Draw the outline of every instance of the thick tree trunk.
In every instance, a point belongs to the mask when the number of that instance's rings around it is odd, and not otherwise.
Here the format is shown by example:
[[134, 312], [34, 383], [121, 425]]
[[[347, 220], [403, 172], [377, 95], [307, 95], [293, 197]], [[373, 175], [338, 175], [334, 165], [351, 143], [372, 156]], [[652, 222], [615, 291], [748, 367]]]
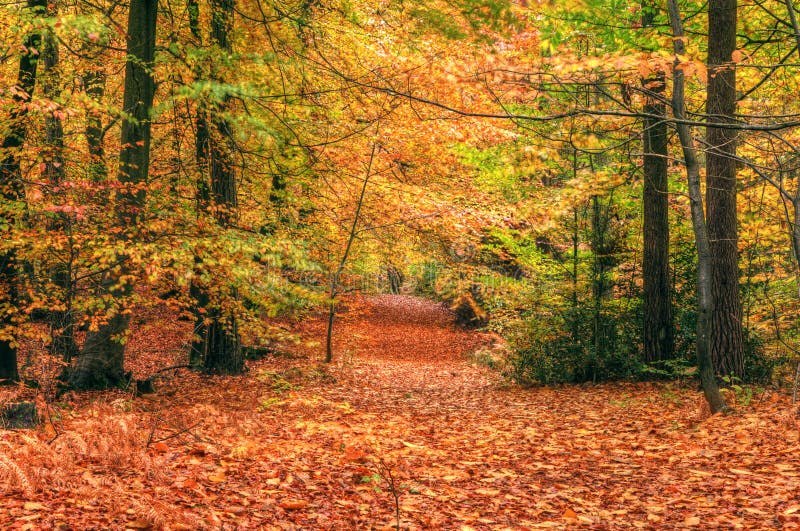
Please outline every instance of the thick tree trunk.
[[[212, 120], [216, 129], [217, 139], [212, 142], [210, 152], [211, 194], [213, 199], [217, 222], [224, 228], [235, 222], [238, 205], [235, 175], [232, 157], [232, 133], [229, 123], [221, 116], [223, 109], [221, 105], [218, 113]], [[245, 360], [241, 348], [236, 317], [232, 314], [225, 316], [216, 305], [208, 311], [204, 337], [204, 372], [216, 374], [239, 374], [245, 371]], [[236, 290], [230, 293], [231, 298], [237, 298]]]
[[[700, 380], [707, 401], [713, 413], [729, 409], [722, 396], [715, 377], [710, 350], [710, 334], [712, 305], [711, 284], [711, 251], [703, 205], [700, 178], [700, 168], [694, 145], [691, 127], [684, 123], [675, 123], [678, 133], [686, 165], [692, 224], [697, 250], [698, 318], [696, 340], [696, 354]], [[677, 121], [686, 121], [686, 113], [684, 87], [684, 73], [680, 66], [678, 57], [686, 55], [684, 36], [677, 0], [668, 0], [669, 15], [673, 34], [673, 45], [676, 56], [673, 72], [673, 94], [672, 101], [673, 113]]]
[[[713, 302], [711, 336], [711, 354], [717, 375], [744, 377], [744, 365], [742, 315], [739, 287], [737, 213], [736, 206], [736, 130], [708, 126], [706, 136], [708, 147], [706, 155], [707, 174], [706, 199], [709, 237], [711, 250], [712, 296]], [[710, 122], [732, 121], [736, 110], [736, 74], [732, 54], [736, 48], [737, 0], [710, 0], [708, 4], [708, 81], [706, 111]]]
[[[20, 163], [17, 152], [22, 146], [27, 135], [26, 108], [22, 103], [30, 98], [34, 90], [36, 81], [36, 70], [39, 56], [38, 51], [41, 41], [41, 33], [35, 32], [24, 38], [18, 71], [17, 87], [12, 100], [19, 105], [12, 110], [10, 120], [11, 126], [8, 134], [3, 140], [0, 155], [0, 196], [4, 202], [2, 215], [5, 228], [4, 232], [12, 230], [16, 223], [25, 197], [20, 171]], [[15, 382], [19, 379], [17, 363], [17, 346], [13, 334], [20, 308], [16, 253], [13, 248], [8, 248], [0, 254], [0, 332], [3, 336], [0, 340], [0, 384]], [[42, 10], [47, 5], [43, 0], [28, 0], [28, 8]], [[8, 239], [7, 234], [0, 234], [4, 239]]]
[[643, 221], [643, 260], [642, 264], [644, 320], [643, 325], [644, 361], [651, 363], [664, 361], [673, 358], [674, 340], [671, 299], [671, 289], [669, 265], [669, 222], [667, 169], [668, 146], [666, 118], [666, 108], [663, 98], [665, 87], [665, 79], [663, 72], [643, 82], [647, 96], [643, 112], [659, 117], [649, 117], [644, 120], [643, 142], [644, 146]]
[[[154, 59], [157, 7], [157, 0], [131, 0], [128, 24], [128, 60], [126, 64], [123, 102], [124, 110], [133, 118], [122, 121], [119, 179], [121, 185], [115, 206], [120, 239], [125, 242], [135, 230], [145, 197], [140, 185], [146, 182], [149, 169], [150, 145], [150, 117], [155, 89], [151, 71]], [[126, 255], [117, 255], [117, 268], [103, 278], [102, 288], [114, 296], [117, 307], [113, 309], [111, 317], [96, 330], [88, 333], [82, 350], [69, 378], [70, 385], [76, 388], [103, 388], [121, 383], [125, 380], [124, 363], [124, 344], [121, 340], [128, 328], [130, 318], [124, 309], [124, 300], [132, 291]]]
[[244, 355], [240, 344], [236, 318], [230, 317], [226, 318], [219, 309], [211, 309], [204, 331], [201, 354], [203, 361], [203, 371], [209, 374], [226, 374], [230, 375], [241, 374], [245, 369]]

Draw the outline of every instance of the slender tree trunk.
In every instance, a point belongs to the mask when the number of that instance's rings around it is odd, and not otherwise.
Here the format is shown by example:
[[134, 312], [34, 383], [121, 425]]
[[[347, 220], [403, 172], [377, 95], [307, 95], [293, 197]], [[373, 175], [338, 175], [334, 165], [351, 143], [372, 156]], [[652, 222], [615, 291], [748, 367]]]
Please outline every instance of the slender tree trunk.
[[[50, 312], [51, 343], [50, 352], [68, 362], [77, 354], [78, 349], [74, 336], [75, 326], [72, 305], [73, 295], [71, 246], [67, 243], [66, 249], [59, 249], [55, 252], [50, 270], [50, 280], [57, 289], [58, 307]], [[48, 185], [52, 189], [51, 200], [57, 204], [61, 204], [67, 199], [61, 188], [65, 177], [64, 154], [64, 135], [61, 114], [56, 111], [45, 116], [45, 132], [48, 151], [45, 160], [45, 174]], [[42, 83], [44, 96], [52, 101], [58, 101], [61, 79], [59, 68], [59, 55], [58, 42], [53, 32], [49, 30], [45, 33], [42, 53], [43, 65]], [[56, 213], [49, 224], [49, 230], [53, 233], [56, 240], [68, 239], [72, 228], [71, 218], [66, 213]], [[50, 4], [47, 15], [54, 18], [57, 14], [55, 4]]]
[[[227, 228], [234, 224], [237, 216], [238, 202], [235, 170], [232, 156], [235, 147], [232, 126], [225, 116], [229, 102], [227, 97], [220, 102], [210, 104], [200, 103], [196, 120], [196, 158], [201, 171], [197, 186], [197, 200], [198, 212], [212, 215], [220, 227]], [[195, 302], [195, 338], [192, 343], [189, 361], [196, 366], [201, 366], [204, 372], [212, 374], [239, 374], [245, 371], [245, 362], [238, 331], [238, 326], [235, 315], [222, 309], [225, 294], [214, 295], [208, 286], [202, 285], [199, 278], [204, 266], [202, 258], [199, 254], [195, 257], [196, 280], [190, 288], [190, 294]], [[234, 0], [211, 0], [211, 40], [223, 53], [232, 54], [232, 44], [230, 40], [233, 24]], [[199, 4], [192, 0], [189, 8], [191, 32], [200, 45]], [[237, 298], [237, 292], [233, 289], [227, 296]], [[218, 77], [212, 71], [211, 78]]]
[[[24, 37], [18, 71], [17, 88], [12, 97], [17, 106], [11, 112], [9, 132], [2, 142], [2, 151], [0, 151], [0, 196], [4, 202], [2, 215], [5, 228], [2, 235], [3, 239], [9, 240], [8, 232], [12, 231], [20, 218], [25, 199], [18, 152], [23, 145], [27, 136], [26, 107], [22, 104], [29, 99], [34, 92], [41, 35], [38, 31]], [[13, 330], [17, 323], [21, 303], [19, 295], [16, 250], [11, 246], [0, 253], [0, 332], [3, 336], [0, 340], [0, 384], [16, 382], [19, 378], [17, 363], [17, 346]], [[30, 10], [43, 10], [47, 4], [42, 0], [29, 0], [27, 5]]]
[[[104, 181], [108, 175], [103, 140], [103, 126], [101, 112], [92, 109], [87, 111], [85, 132], [90, 160], [89, 161], [89, 177], [93, 180], [99, 182]], [[105, 92], [106, 76], [101, 66], [96, 66], [83, 74], [83, 83], [86, 94], [97, 104], [101, 103]]]
[[669, 15], [673, 34], [673, 44], [676, 57], [673, 72], [673, 94], [672, 101], [673, 113], [677, 121], [676, 125], [686, 165], [692, 225], [697, 249], [697, 269], [698, 315], [696, 342], [696, 351], [699, 374], [705, 397], [713, 414], [728, 408], [721, 394], [715, 377], [710, 348], [710, 335], [712, 304], [711, 283], [711, 250], [703, 205], [700, 178], [700, 168], [690, 126], [679, 121], [686, 121], [686, 111], [684, 89], [684, 73], [680, 66], [679, 57], [685, 55], [685, 37], [678, 7], [677, 0], [668, 0]]
[[[152, 70], [154, 60], [157, 8], [157, 0], [131, 0], [129, 13], [127, 46], [129, 59], [126, 64], [123, 102], [124, 110], [132, 117], [122, 121], [119, 179], [120, 186], [115, 207], [120, 239], [123, 244], [134, 235], [145, 197], [142, 185], [147, 181], [150, 153], [150, 119], [155, 89]], [[131, 273], [126, 254], [117, 254], [118, 266], [103, 278], [103, 289], [114, 296], [117, 307], [113, 308], [111, 317], [96, 330], [88, 333], [76, 365], [69, 378], [70, 385], [76, 388], [103, 388], [121, 384], [125, 381], [124, 362], [124, 344], [121, 340], [128, 328], [130, 318], [124, 308], [125, 300], [132, 292]]]
[[[708, 126], [706, 136], [708, 147], [706, 155], [707, 174], [706, 199], [709, 237], [711, 250], [712, 294], [713, 303], [711, 335], [711, 353], [717, 375], [744, 377], [744, 360], [741, 303], [739, 289], [737, 211], [736, 206], [737, 187], [736, 174], [736, 130]], [[708, 0], [708, 81], [706, 110], [709, 122], [732, 122], [736, 109], [736, 73], [732, 55], [736, 47], [737, 0]]]
[[[572, 345], [576, 348], [581, 344], [579, 306], [579, 245], [580, 241], [579, 224], [579, 215], [577, 206], [573, 206], [573, 222], [571, 238], [572, 243], [571, 264], [571, 310], [572, 312], [570, 325], [571, 327]], [[573, 149], [572, 158], [572, 178], [576, 179], [578, 170], [577, 151]]]
[[[594, 356], [598, 359], [603, 359], [606, 355], [608, 344], [607, 326], [603, 317], [603, 309], [608, 289], [606, 281], [607, 277], [604, 254], [607, 242], [607, 221], [603, 213], [600, 197], [596, 195], [591, 198], [592, 215], [591, 220], [591, 239], [590, 243], [593, 257], [591, 276], [592, 283], [593, 315], [592, 337], [594, 349]], [[593, 374], [592, 380], [596, 379]]]
[[643, 82], [646, 98], [644, 113], [655, 116], [644, 119], [643, 143], [644, 147], [643, 220], [643, 260], [642, 264], [644, 320], [643, 325], [644, 360], [650, 363], [666, 361], [673, 357], [674, 344], [669, 263], [669, 221], [667, 168], [668, 146], [666, 118], [666, 106], [663, 99], [665, 87], [665, 74], [661, 72]]
[[324, 359], [324, 363], [330, 363], [333, 358], [333, 348], [332, 344], [334, 323], [335, 320], [336, 298], [339, 294], [339, 281], [345, 267], [354, 241], [357, 234], [357, 228], [368, 184], [371, 176], [373, 163], [377, 145], [373, 145], [368, 164], [367, 170], [356, 206], [353, 220], [343, 254], [334, 273], [331, 278], [329, 290], [329, 299], [328, 320], [326, 334], [326, 355]]
[[[190, 298], [194, 304], [191, 310], [194, 316], [195, 323], [189, 354], [189, 362], [191, 366], [200, 369], [204, 364], [207, 333], [206, 316], [209, 299], [207, 292], [202, 284], [203, 262], [196, 248], [194, 259], [194, 272], [190, 286]], [[200, 101], [195, 120], [195, 158], [198, 168], [196, 184], [196, 208], [199, 215], [204, 215], [210, 212], [211, 199], [207, 172], [210, 144], [210, 137], [206, 110], [204, 104]], [[189, 26], [196, 45], [200, 49], [203, 45], [200, 24], [200, 9], [197, 0], [189, 0], [188, 4]], [[199, 80], [205, 73], [198, 67], [195, 74]]]

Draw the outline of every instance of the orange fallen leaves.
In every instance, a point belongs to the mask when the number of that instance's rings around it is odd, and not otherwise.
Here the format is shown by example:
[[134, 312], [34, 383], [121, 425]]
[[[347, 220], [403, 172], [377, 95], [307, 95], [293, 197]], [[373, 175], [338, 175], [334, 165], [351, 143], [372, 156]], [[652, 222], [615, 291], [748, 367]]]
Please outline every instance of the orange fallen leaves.
[[156, 451], [161, 453], [165, 453], [169, 451], [169, 446], [165, 443], [161, 442], [157, 442], [151, 445], [151, 447]]
[[[278, 526], [308, 529], [392, 528], [397, 493], [403, 527], [414, 529], [523, 529], [574, 526], [593, 528], [673, 528], [790, 527], [800, 522], [795, 490], [800, 473], [797, 419], [784, 396], [766, 399], [755, 407], [727, 417], [703, 417], [696, 407], [700, 395], [695, 389], [667, 384], [626, 384], [530, 389], [509, 388], [492, 372], [470, 363], [464, 355], [477, 347], [481, 336], [452, 328], [444, 308], [401, 296], [350, 302], [356, 317], [343, 319], [339, 339], [354, 355], [328, 367], [318, 367], [311, 358], [270, 358], [257, 362], [247, 376], [206, 378], [186, 371], [161, 383], [157, 400], [132, 400], [120, 392], [71, 397], [69, 413], [54, 425], [60, 435], [50, 443], [24, 432], [0, 432], [0, 528], [59, 528], [137, 529], [139, 524], [167, 530], [214, 528], [270, 529]], [[294, 397], [282, 406], [259, 408], [274, 392], [256, 375], [261, 371], [292, 377]], [[311, 319], [298, 327], [307, 338], [321, 337], [325, 323]], [[302, 344], [296, 355], [310, 354]]]
[[352, 447], [346, 447], [345, 451], [344, 460], [357, 463], [363, 463], [367, 461], [367, 454], [362, 450], [358, 448], [350, 446]]
[[563, 518], [567, 520], [573, 520], [577, 521], [578, 517], [577, 513], [570, 508], [567, 508], [562, 515]]
[[31, 511], [46, 510], [47, 508], [46, 506], [38, 502], [25, 502], [23, 506], [24, 510], [27, 511]]
[[288, 510], [299, 510], [305, 508], [309, 505], [309, 502], [304, 500], [284, 500], [279, 503], [281, 508]]

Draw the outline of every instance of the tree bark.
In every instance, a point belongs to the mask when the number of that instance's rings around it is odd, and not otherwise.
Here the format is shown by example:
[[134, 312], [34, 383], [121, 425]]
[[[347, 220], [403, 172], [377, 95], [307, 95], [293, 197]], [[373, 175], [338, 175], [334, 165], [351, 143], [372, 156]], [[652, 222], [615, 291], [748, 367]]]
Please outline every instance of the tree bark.
[[[12, 109], [10, 119], [10, 131], [3, 140], [0, 163], [0, 196], [4, 202], [2, 215], [5, 228], [1, 237], [8, 239], [8, 232], [12, 231], [20, 218], [20, 214], [25, 198], [21, 175], [20, 163], [17, 151], [23, 146], [27, 135], [27, 107], [23, 104], [29, 100], [35, 88], [41, 33], [34, 32], [24, 38], [18, 69], [17, 88], [12, 97], [16, 106]], [[0, 384], [11, 383], [19, 380], [17, 361], [17, 346], [14, 332], [20, 308], [16, 251], [12, 246], [0, 253], [0, 332], [3, 336], [0, 340]], [[43, 10], [47, 4], [42, 0], [28, 0], [27, 7], [31, 10]]]
[[[739, 289], [737, 212], [736, 205], [736, 130], [708, 126], [706, 134], [707, 147], [706, 160], [707, 167], [706, 196], [707, 216], [711, 255], [712, 293], [713, 302], [711, 336], [711, 354], [717, 375], [744, 377], [744, 359], [741, 303]], [[708, 0], [708, 55], [707, 59], [708, 81], [706, 111], [709, 122], [732, 122], [736, 109], [736, 69], [731, 57], [736, 47], [737, 0]]]
[[[103, 127], [101, 115], [97, 110], [87, 110], [85, 132], [90, 160], [89, 165], [89, 176], [92, 180], [100, 182], [106, 179], [108, 171], [105, 159], [105, 153], [103, 141]], [[105, 92], [106, 76], [101, 66], [97, 66], [83, 74], [83, 83], [86, 94], [97, 104], [101, 102]]]
[[[119, 178], [120, 188], [115, 206], [118, 227], [117, 238], [124, 243], [134, 235], [145, 197], [142, 185], [147, 181], [150, 153], [150, 118], [155, 90], [152, 69], [154, 61], [157, 11], [157, 0], [131, 0], [128, 24], [127, 50], [129, 59], [126, 64], [123, 100], [124, 111], [132, 118], [122, 121]], [[126, 255], [118, 254], [116, 258], [117, 267], [103, 277], [102, 288], [114, 297], [116, 307], [111, 309], [111, 317], [96, 330], [88, 333], [75, 367], [70, 373], [69, 384], [75, 388], [104, 388], [125, 383], [123, 338], [128, 329], [129, 316], [124, 308], [125, 300], [132, 292], [132, 281]]]
[[728, 407], [721, 395], [715, 376], [710, 349], [710, 335], [712, 304], [711, 283], [711, 250], [703, 204], [700, 180], [700, 168], [690, 125], [679, 121], [686, 121], [686, 110], [684, 90], [684, 74], [680, 66], [680, 57], [685, 55], [685, 37], [676, 0], [668, 0], [669, 15], [673, 34], [673, 46], [676, 57], [673, 72], [673, 89], [672, 104], [674, 117], [678, 120], [676, 126], [683, 153], [686, 166], [692, 225], [697, 251], [698, 317], [696, 339], [696, 355], [700, 379], [704, 394], [712, 413], [727, 410]]
[[[75, 325], [72, 306], [73, 298], [72, 265], [74, 260], [69, 244], [66, 249], [58, 249], [54, 254], [49, 276], [51, 282], [57, 289], [57, 308], [50, 312], [51, 343], [50, 352], [68, 362], [77, 354], [78, 350], [74, 335]], [[64, 133], [61, 115], [53, 111], [45, 117], [45, 131], [47, 150], [45, 162], [45, 174], [48, 185], [51, 189], [51, 201], [55, 204], [63, 204], [66, 198], [61, 188], [65, 177], [64, 152]], [[42, 83], [44, 96], [52, 101], [58, 101], [61, 79], [59, 68], [59, 56], [58, 41], [52, 30], [47, 30], [44, 36], [42, 55], [43, 64]], [[72, 220], [66, 213], [55, 213], [48, 227], [57, 240], [69, 235], [72, 229]], [[55, 4], [50, 4], [47, 15], [54, 18], [57, 14]]]
[[642, 264], [643, 286], [643, 327], [644, 361], [652, 364], [673, 358], [674, 341], [669, 260], [669, 221], [667, 168], [668, 146], [666, 118], [666, 106], [663, 99], [665, 87], [665, 76], [662, 72], [644, 81], [646, 100], [643, 110], [646, 114], [664, 118], [649, 117], [644, 119], [643, 143], [644, 147], [643, 176], [643, 259]]
[[[232, 126], [225, 116], [230, 99], [224, 97], [222, 101], [207, 105], [201, 102], [196, 119], [196, 158], [202, 173], [197, 184], [197, 201], [198, 211], [213, 215], [217, 224], [223, 228], [228, 228], [236, 222], [238, 203], [235, 171], [232, 154], [235, 147]], [[195, 310], [195, 339], [191, 345], [190, 360], [194, 366], [202, 365], [203, 372], [211, 374], [239, 374], [245, 371], [245, 360], [241, 346], [235, 314], [223, 312], [222, 305], [224, 296], [220, 294], [215, 297], [211, 290], [196, 280], [190, 288], [192, 298], [197, 306]], [[234, 0], [211, 0], [211, 39], [221, 52], [229, 55], [233, 52], [230, 37], [233, 25]], [[199, 18], [199, 6], [193, 1], [190, 6], [190, 29], [196, 40], [200, 41]], [[203, 269], [203, 259], [198, 255], [195, 259], [195, 267], [198, 273]], [[238, 295], [234, 289], [227, 295], [235, 299]], [[210, 184], [206, 179], [206, 171]]]

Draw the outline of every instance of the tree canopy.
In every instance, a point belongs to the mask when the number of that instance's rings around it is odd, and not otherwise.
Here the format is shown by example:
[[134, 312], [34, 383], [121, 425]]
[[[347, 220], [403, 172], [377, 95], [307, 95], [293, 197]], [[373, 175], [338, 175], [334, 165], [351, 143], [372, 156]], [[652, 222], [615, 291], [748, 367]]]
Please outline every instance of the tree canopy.
[[[512, 344], [514, 379], [547, 382], [674, 376], [694, 365], [705, 280], [701, 232], [708, 231], [709, 293], [708, 354], [716, 380], [768, 380], [771, 369], [795, 357], [800, 205], [797, 166], [796, 62], [800, 33], [791, 1], [737, 6], [735, 1], [675, 4], [672, 22], [666, 5], [592, 1], [561, 5], [505, 1], [274, 3], [259, 0], [169, 1], [157, 5], [79, 2], [45, 5], [34, 2], [4, 7], [1, 112], [3, 208], [1, 377], [18, 380], [18, 352], [38, 343], [63, 364], [63, 381], [73, 387], [101, 387], [125, 382], [124, 347], [136, 308], [168, 305], [196, 323], [188, 362], [209, 374], [244, 371], [242, 347], [269, 345], [277, 332], [270, 319], [330, 307], [332, 323], [338, 296], [351, 291], [405, 290], [448, 301], [464, 324], [496, 330]], [[697, 191], [706, 196], [695, 211], [688, 149], [696, 151]]]

